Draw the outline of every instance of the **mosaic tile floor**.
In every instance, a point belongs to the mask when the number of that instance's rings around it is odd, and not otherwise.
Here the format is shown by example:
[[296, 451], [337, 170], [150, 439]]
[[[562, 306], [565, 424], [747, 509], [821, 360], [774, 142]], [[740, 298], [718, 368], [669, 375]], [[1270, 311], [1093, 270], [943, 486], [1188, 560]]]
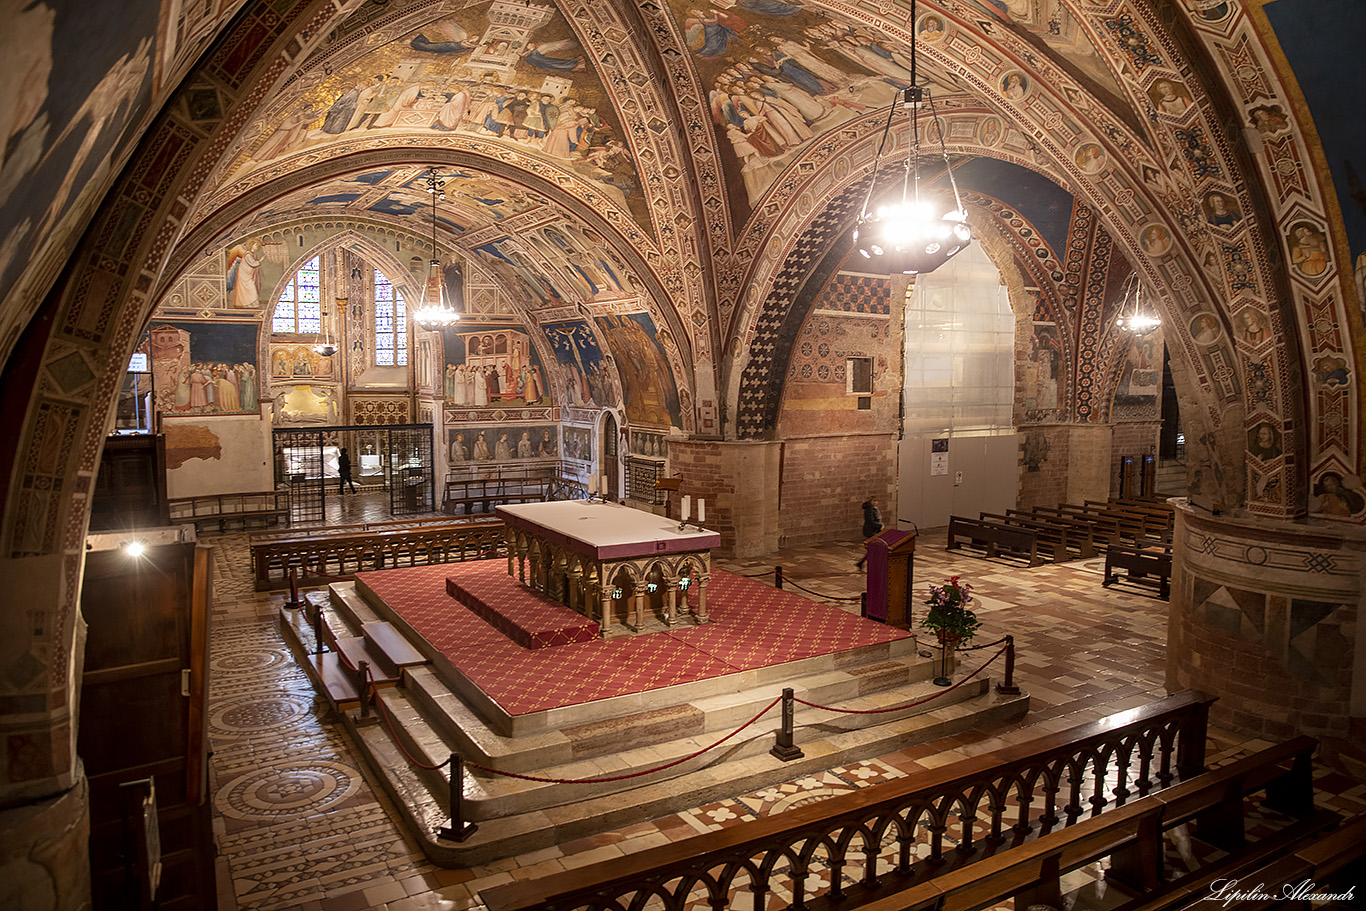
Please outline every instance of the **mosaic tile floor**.
[[[480, 908], [479, 889], [600, 862], [927, 769], [1126, 709], [1163, 696], [1166, 604], [1144, 590], [1101, 589], [1101, 560], [1030, 569], [944, 550], [942, 532], [924, 532], [916, 558], [916, 591], [958, 573], [976, 586], [985, 642], [1009, 631], [1017, 638], [1019, 683], [1032, 697], [1032, 710], [1023, 724], [1009, 729], [973, 730], [755, 792], [468, 870], [447, 870], [433, 867], [393, 821], [393, 810], [370, 780], [341, 727], [327, 724], [306, 678], [290, 661], [274, 622], [283, 594], [253, 592], [245, 534], [206, 537], [215, 550], [210, 706], [211, 766], [220, 908], [224, 911], [415, 911]], [[782, 564], [786, 576], [812, 592], [846, 599], [861, 590], [857, 544], [780, 551], [765, 561], [717, 561], [732, 573], [754, 574]], [[1316, 773], [1320, 804], [1346, 813], [1366, 811], [1366, 785], [1321, 766]], [[333, 522], [382, 519], [377, 497], [328, 498]], [[1216, 729], [1211, 735], [1210, 762], [1218, 764], [1267, 745]], [[1076, 908], [1101, 908], [1094, 871], [1080, 871], [1072, 883], [1078, 890]], [[834, 601], [836, 607], [857, 611], [857, 601]]]

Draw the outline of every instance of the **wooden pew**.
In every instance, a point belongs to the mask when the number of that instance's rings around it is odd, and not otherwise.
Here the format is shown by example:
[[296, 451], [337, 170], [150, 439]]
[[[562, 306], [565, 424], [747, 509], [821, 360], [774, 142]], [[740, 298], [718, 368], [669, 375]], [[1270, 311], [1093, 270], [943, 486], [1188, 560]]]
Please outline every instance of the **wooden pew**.
[[1058, 508], [1061, 513], [1085, 520], [1092, 518], [1106, 520], [1117, 524], [1121, 535], [1132, 540], [1149, 536], [1148, 522], [1145, 517], [1092, 507], [1078, 506], [1071, 504], [1060, 504]]
[[1076, 550], [1078, 558], [1094, 556], [1094, 550], [1088, 534], [1084, 536], [1075, 528], [1049, 521], [1042, 517], [1036, 518], [1017, 515], [980, 512], [980, 520], [991, 521], [1001, 524], [1035, 530], [1039, 541], [1047, 544], [1052, 548], [1053, 562], [1065, 562], [1071, 558], [1069, 551]]
[[983, 546], [987, 557], [997, 556], [1001, 547], [1016, 555], [1028, 558], [1030, 566], [1038, 566], [1042, 561], [1039, 553], [1037, 533], [1033, 530], [1008, 526], [965, 517], [951, 516], [947, 539], [947, 549], [952, 550], [962, 547], [961, 539], [966, 538], [975, 546]]
[[1107, 545], [1104, 575], [1102, 586], [1107, 588], [1119, 580], [1116, 569], [1125, 569], [1127, 581], [1138, 583], [1146, 582], [1149, 576], [1155, 577], [1160, 599], [1169, 600], [1172, 558], [1170, 545], [1154, 544], [1120, 544]]
[[226, 531], [229, 524], [240, 523], [244, 531], [257, 522], [264, 526], [290, 523], [289, 493], [280, 491], [263, 491], [263, 492], [208, 495], [168, 500], [172, 523], [193, 522], [197, 532], [204, 532], [208, 526], [216, 525], [219, 532]]
[[1147, 525], [1149, 529], [1159, 530], [1172, 527], [1174, 520], [1174, 513], [1169, 509], [1157, 509], [1145, 504], [1136, 504], [1132, 502], [1108, 501], [1103, 502], [1090, 500], [1086, 500], [1084, 505], [1143, 518], [1147, 521]]
[[1117, 521], [1093, 519], [1082, 519], [1072, 515], [1065, 514], [1056, 508], [1035, 506], [1027, 510], [1007, 510], [1007, 514], [1017, 513], [1079, 529], [1089, 535], [1093, 548], [1096, 544], [1117, 543], [1123, 539]]

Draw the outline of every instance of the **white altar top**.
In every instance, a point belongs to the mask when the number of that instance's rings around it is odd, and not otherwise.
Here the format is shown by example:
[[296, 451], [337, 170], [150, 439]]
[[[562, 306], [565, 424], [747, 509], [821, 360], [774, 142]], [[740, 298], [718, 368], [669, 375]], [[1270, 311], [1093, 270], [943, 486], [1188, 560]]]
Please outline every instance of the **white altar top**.
[[707, 550], [720, 545], [720, 534], [690, 523], [680, 532], [676, 520], [619, 504], [576, 500], [556, 501], [496, 506], [496, 513], [508, 524], [537, 535], [543, 539], [560, 544], [569, 550], [601, 560], [618, 559], [652, 554]]

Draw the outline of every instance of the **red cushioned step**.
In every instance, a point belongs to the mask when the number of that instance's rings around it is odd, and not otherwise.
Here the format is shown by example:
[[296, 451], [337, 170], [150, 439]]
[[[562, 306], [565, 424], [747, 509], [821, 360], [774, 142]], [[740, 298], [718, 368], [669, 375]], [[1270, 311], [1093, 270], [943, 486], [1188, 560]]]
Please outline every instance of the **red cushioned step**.
[[446, 584], [447, 593], [517, 643], [527, 648], [538, 649], [596, 640], [599, 634], [598, 624], [520, 584], [506, 573], [505, 565], [498, 561], [488, 560], [462, 565], [458, 574], [448, 576]]

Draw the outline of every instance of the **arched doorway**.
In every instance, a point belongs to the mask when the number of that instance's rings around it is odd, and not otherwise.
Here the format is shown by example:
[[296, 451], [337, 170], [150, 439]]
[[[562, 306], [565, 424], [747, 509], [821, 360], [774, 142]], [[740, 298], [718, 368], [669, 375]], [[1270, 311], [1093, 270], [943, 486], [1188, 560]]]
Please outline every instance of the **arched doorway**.
[[618, 425], [612, 412], [606, 412], [601, 425], [600, 458], [600, 472], [605, 486], [606, 496], [611, 499], [617, 499], [620, 495], [618, 453]]

